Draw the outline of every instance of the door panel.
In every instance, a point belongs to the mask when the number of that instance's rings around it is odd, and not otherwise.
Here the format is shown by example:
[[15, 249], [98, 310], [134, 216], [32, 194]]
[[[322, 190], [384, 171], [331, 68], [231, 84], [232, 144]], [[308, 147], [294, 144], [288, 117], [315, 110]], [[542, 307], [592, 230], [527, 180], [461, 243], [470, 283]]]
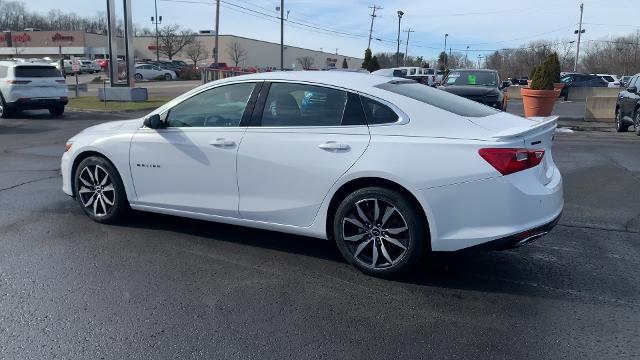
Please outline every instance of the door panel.
[[311, 225], [325, 196], [333, 185], [357, 160], [364, 152], [370, 140], [367, 126], [341, 128], [268, 129], [250, 128], [246, 132], [238, 154], [238, 185], [240, 192], [239, 208], [241, 218], [297, 226], [307, 226]]
[[[240, 128], [231, 130], [207, 128], [191, 129], [172, 129], [156, 130], [143, 128], [133, 136], [130, 153], [130, 161], [131, 171], [139, 203], [182, 210], [201, 212], [216, 215], [238, 217], [238, 192], [236, 178], [236, 155], [244, 130]], [[229, 143], [225, 146], [216, 146], [215, 143], [223, 140]]]

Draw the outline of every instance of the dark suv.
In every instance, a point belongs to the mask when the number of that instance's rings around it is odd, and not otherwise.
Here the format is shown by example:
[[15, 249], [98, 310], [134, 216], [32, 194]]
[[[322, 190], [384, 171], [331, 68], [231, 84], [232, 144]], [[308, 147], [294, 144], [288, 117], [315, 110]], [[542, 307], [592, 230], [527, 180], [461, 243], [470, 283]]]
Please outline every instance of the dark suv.
[[440, 89], [495, 108], [499, 110], [505, 110], [503, 89], [506, 85], [500, 83], [499, 77], [497, 71], [486, 69], [475, 70], [469, 69], [460, 69], [458, 70], [451, 70], [444, 80]]
[[619, 132], [624, 132], [628, 130], [629, 126], [634, 125], [636, 134], [640, 136], [640, 97], [639, 93], [640, 83], [640, 73], [632, 77], [627, 83], [626, 89], [620, 92], [617, 99], [615, 112], [616, 116], [616, 130]]
[[569, 89], [573, 87], [608, 87], [608, 82], [603, 79], [599, 76], [591, 74], [570, 73], [565, 75], [561, 77], [561, 81], [566, 85], [562, 89], [560, 95], [566, 101], [568, 98]]

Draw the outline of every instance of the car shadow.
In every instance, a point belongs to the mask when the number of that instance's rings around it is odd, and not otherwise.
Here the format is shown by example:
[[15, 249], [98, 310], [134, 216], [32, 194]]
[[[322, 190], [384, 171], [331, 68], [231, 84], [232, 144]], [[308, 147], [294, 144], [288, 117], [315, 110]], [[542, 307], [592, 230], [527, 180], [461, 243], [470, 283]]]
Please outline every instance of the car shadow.
[[[407, 285], [487, 292], [508, 293], [531, 296], [535, 290], [531, 287], [525, 286], [543, 265], [537, 263], [519, 250], [497, 252], [485, 251], [470, 251], [447, 253], [431, 253], [424, 257], [416, 270], [408, 274], [386, 280]], [[334, 242], [314, 238], [225, 224], [152, 213], [133, 211], [129, 217], [119, 226], [159, 230], [195, 236], [215, 241], [221, 241], [268, 249], [327, 260], [342, 264], [346, 263]]]

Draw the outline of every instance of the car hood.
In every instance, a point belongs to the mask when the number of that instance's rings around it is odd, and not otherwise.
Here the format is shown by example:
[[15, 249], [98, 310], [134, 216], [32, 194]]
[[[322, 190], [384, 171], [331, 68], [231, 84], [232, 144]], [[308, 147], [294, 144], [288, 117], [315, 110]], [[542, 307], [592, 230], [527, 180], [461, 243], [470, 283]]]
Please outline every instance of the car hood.
[[121, 131], [133, 131], [141, 127], [144, 119], [140, 118], [138, 119], [128, 120], [112, 121], [96, 125], [85, 129], [82, 133], [99, 133]]
[[484, 86], [478, 86], [472, 85], [468, 86], [456, 85], [450, 85], [441, 87], [442, 90], [461, 96], [478, 96], [495, 95], [499, 95], [500, 91], [496, 87]]

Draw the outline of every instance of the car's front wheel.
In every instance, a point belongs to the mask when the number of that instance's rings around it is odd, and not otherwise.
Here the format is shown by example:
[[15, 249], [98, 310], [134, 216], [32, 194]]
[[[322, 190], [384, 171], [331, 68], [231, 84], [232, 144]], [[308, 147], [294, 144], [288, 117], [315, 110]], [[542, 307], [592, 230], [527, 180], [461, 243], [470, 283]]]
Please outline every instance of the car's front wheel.
[[165, 79], [165, 80], [170, 81], [168, 80], [172, 80], [172, 75], [167, 73], [167, 74], [164, 75]]
[[640, 136], [640, 108], [636, 110], [634, 118], [634, 123], [635, 131], [636, 135]]
[[619, 132], [624, 132], [628, 131], [628, 129], [629, 125], [625, 124], [623, 118], [622, 112], [620, 108], [616, 108], [616, 131]]
[[102, 223], [114, 223], [125, 213], [128, 208], [126, 193], [121, 179], [115, 167], [109, 162], [103, 158], [95, 156], [91, 156], [83, 160], [76, 168], [74, 180], [74, 192], [79, 203], [84, 212], [93, 220]]
[[383, 276], [396, 275], [407, 271], [414, 267], [418, 262], [428, 241], [427, 228], [421, 218], [418, 210], [414, 204], [402, 194], [394, 190], [378, 187], [368, 187], [356, 191], [347, 196], [338, 207], [334, 219], [333, 226], [334, 236], [341, 253], [347, 261], [366, 273]]
[[142, 74], [136, 73], [134, 77], [135, 77], [135, 80], [139, 81], [143, 80], [143, 78]]

